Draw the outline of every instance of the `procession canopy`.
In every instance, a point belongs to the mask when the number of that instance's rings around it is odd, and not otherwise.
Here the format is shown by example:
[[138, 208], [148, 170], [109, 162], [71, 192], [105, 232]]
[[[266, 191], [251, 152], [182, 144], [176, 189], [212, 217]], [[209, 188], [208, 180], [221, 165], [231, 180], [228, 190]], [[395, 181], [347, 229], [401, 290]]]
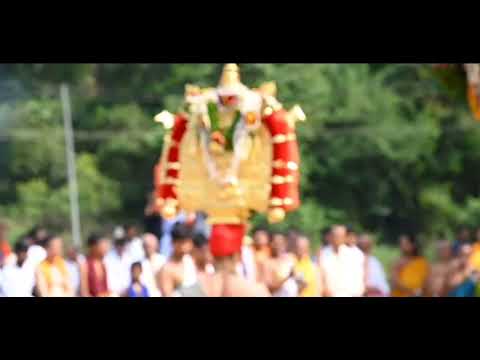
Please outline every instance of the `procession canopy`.
[[241, 82], [239, 67], [235, 64], [225, 64], [217, 88], [203, 88], [193, 85], [186, 85], [184, 106], [176, 115], [164, 111], [154, 118], [168, 129], [161, 158], [155, 169], [156, 203], [159, 211], [166, 218], [174, 217], [179, 210], [207, 212], [209, 223], [216, 225], [235, 225], [235, 231], [240, 233], [253, 212], [266, 213], [271, 222], [283, 221], [286, 212], [299, 208], [299, 177], [300, 161], [295, 129], [296, 122], [305, 120], [305, 116], [298, 105], [287, 112], [276, 98], [277, 89], [275, 82], [268, 82], [255, 89], [250, 89]]

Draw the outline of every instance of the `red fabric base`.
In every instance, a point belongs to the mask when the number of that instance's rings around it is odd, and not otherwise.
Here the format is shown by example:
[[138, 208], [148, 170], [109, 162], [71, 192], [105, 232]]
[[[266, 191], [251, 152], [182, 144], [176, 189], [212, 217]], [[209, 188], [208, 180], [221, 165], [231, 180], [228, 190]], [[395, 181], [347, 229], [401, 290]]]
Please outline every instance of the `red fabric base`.
[[237, 253], [241, 252], [242, 243], [246, 232], [246, 227], [242, 224], [217, 224], [212, 226], [212, 229], [210, 239], [210, 248], [211, 252], [214, 257], [219, 257], [230, 256]]

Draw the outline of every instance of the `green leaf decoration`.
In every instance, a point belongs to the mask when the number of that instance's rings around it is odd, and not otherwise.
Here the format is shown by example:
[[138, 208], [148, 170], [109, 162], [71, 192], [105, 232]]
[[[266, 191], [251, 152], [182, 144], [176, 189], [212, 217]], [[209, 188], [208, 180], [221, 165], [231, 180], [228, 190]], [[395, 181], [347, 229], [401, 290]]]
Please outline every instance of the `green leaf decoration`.
[[219, 117], [217, 104], [213, 103], [209, 103], [207, 106], [211, 125], [211, 132], [220, 131], [220, 121]]
[[235, 129], [237, 125], [241, 118], [241, 113], [237, 109], [235, 116], [235, 118], [232, 124], [225, 134], [226, 142], [226, 150], [231, 151], [233, 150], [233, 138]]

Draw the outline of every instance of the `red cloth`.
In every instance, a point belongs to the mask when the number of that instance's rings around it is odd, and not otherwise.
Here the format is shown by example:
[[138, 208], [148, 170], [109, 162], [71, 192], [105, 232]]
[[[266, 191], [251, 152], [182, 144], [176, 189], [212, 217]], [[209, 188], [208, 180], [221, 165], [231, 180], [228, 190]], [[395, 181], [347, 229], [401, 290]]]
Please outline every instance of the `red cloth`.
[[[299, 187], [299, 170], [293, 170], [286, 168], [272, 168], [272, 176], [293, 177], [293, 182], [281, 184], [272, 184], [270, 199], [275, 198], [285, 199], [289, 198], [292, 202], [278, 207], [282, 208], [286, 211], [291, 211], [296, 209], [300, 206]], [[286, 118], [287, 112], [283, 109], [263, 117], [263, 122], [269, 130], [272, 138], [277, 135], [281, 135], [290, 136], [295, 133], [295, 129], [290, 127]], [[273, 161], [281, 160], [285, 164], [292, 162], [299, 165], [300, 160], [298, 144], [296, 140], [273, 144]]]
[[[169, 163], [175, 163], [179, 161], [179, 145], [183, 139], [187, 126], [187, 118], [182, 115], [177, 115], [176, 117], [174, 126], [172, 130], [171, 138], [174, 143], [167, 149], [167, 164], [160, 164], [157, 166], [165, 166]], [[158, 174], [156, 184], [156, 197], [164, 200], [169, 198], [173, 199], [177, 199], [177, 195], [175, 191], [175, 184], [163, 184], [159, 181], [160, 173], [160, 168], [157, 170]], [[179, 178], [179, 171], [174, 169], [167, 169], [165, 177], [175, 180]]]
[[219, 257], [230, 256], [237, 253], [240, 253], [244, 236], [245, 236], [246, 228], [244, 224], [217, 224], [212, 226], [212, 229], [210, 239], [210, 246], [211, 252], [214, 257]]
[[2, 253], [4, 257], [8, 257], [11, 253], [11, 248], [8, 242], [6, 241], [0, 241], [0, 252]]
[[88, 285], [90, 296], [97, 297], [108, 294], [107, 276], [106, 267], [103, 261], [101, 261], [101, 266], [103, 274], [103, 277], [100, 277], [98, 273], [95, 272], [95, 262], [99, 260], [88, 257], [86, 262], [87, 262]]

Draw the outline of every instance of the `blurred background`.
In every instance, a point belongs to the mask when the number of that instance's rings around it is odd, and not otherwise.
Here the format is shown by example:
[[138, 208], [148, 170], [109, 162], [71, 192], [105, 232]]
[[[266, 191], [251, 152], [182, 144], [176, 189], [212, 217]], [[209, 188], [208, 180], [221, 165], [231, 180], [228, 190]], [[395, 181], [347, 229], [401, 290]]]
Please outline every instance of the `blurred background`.
[[[302, 206], [299, 211], [290, 214], [285, 222], [275, 226], [275, 230], [300, 229], [311, 237], [313, 248], [320, 246], [322, 229], [333, 223], [349, 224], [359, 231], [373, 233], [376, 239], [375, 252], [387, 269], [399, 253], [396, 242], [400, 233], [417, 233], [427, 256], [433, 256], [432, 244], [440, 238], [452, 237], [458, 225], [477, 226], [480, 215], [480, 176], [476, 167], [480, 160], [480, 128], [471, 115], [465, 95], [465, 79], [455, 70], [449, 71], [424, 64], [240, 64], [243, 82], [251, 88], [271, 79], [277, 82], [280, 100], [287, 107], [300, 103], [309, 120], [298, 127], [302, 156]], [[12, 241], [36, 224], [41, 224], [62, 234], [70, 242], [70, 216], [63, 118], [59, 87], [64, 81], [70, 89], [78, 181], [82, 235], [99, 228], [110, 229], [117, 223], [141, 222], [148, 192], [152, 190], [152, 169], [162, 150], [163, 127], [152, 120], [164, 108], [174, 113], [182, 102], [186, 82], [209, 87], [217, 82], [223, 64], [2, 64], [0, 68], [0, 218], [8, 223]], [[265, 217], [259, 216], [253, 220], [254, 226], [266, 223]]]

